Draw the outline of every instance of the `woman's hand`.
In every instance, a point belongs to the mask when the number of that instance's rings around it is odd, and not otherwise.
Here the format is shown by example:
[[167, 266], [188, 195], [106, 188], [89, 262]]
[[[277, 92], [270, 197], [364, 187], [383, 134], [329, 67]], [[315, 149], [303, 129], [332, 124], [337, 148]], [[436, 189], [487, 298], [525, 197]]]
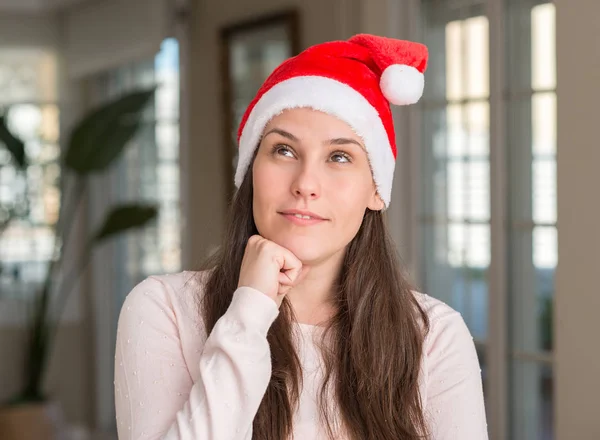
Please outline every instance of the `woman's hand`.
[[306, 274], [308, 267], [302, 265], [301, 261], [289, 250], [259, 235], [253, 235], [248, 240], [241, 266], [238, 287], [244, 286], [251, 287], [260, 291], [275, 301], [279, 308], [286, 293]]

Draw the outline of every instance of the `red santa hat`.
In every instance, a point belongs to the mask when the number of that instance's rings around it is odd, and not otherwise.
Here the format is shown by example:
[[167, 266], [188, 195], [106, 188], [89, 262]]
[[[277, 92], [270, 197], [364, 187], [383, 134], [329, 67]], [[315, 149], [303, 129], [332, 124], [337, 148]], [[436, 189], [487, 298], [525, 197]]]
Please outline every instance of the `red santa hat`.
[[424, 73], [427, 64], [428, 50], [423, 44], [365, 34], [359, 34], [345, 41], [327, 42], [310, 47], [298, 55], [287, 60], [274, 70], [259, 90], [243, 116], [238, 132], [239, 156], [235, 178], [236, 188], [241, 185], [266, 125], [272, 118], [286, 109], [308, 107], [333, 115], [351, 126], [364, 142], [378, 192], [387, 207], [390, 202], [394, 169], [397, 154], [393, 121], [390, 104], [405, 105], [416, 103], [422, 95], [424, 86]]

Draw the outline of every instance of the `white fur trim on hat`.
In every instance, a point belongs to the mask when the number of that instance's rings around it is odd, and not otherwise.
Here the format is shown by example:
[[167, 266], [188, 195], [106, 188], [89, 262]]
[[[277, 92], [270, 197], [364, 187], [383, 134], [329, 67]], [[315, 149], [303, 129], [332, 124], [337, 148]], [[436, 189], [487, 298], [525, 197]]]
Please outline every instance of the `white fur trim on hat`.
[[365, 97], [350, 86], [329, 78], [317, 76], [298, 76], [278, 83], [265, 93], [254, 106], [241, 133], [239, 145], [239, 157], [235, 178], [235, 185], [239, 188], [247, 171], [255, 149], [260, 141], [264, 128], [272, 118], [286, 109], [308, 107], [334, 116], [350, 125], [356, 133], [364, 142], [373, 173], [373, 178], [379, 194], [387, 208], [390, 202], [395, 164], [395, 160], [385, 128], [376, 109], [367, 101]]
[[409, 105], [418, 102], [423, 93], [424, 87], [424, 75], [412, 66], [400, 64], [392, 64], [384, 70], [380, 79], [380, 87], [383, 94], [390, 103], [397, 105]]

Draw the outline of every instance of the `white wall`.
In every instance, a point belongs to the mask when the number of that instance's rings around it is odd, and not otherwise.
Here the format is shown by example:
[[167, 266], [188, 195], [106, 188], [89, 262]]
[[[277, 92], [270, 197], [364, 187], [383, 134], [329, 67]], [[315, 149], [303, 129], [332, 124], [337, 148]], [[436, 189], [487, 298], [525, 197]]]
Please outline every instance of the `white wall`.
[[600, 16], [600, 2], [596, 0], [557, 0], [558, 126], [558, 238], [559, 260], [557, 272], [556, 315], [556, 400], [558, 440], [596, 440], [600, 438], [600, 419], [598, 407], [600, 392], [600, 287], [600, 182], [600, 143], [598, 139], [600, 91], [600, 28], [597, 21]]
[[0, 3], [0, 13], [11, 13], [13, 12], [30, 14], [35, 13], [48, 12], [62, 8], [75, 5], [83, 2], [96, 1], [102, 1], [100, 0], [2, 0]]
[[20, 14], [0, 12], [0, 45], [6, 47], [21, 47], [26, 46], [41, 47], [49, 47], [54, 48], [58, 46], [60, 39], [60, 34], [58, 24], [58, 19], [55, 15], [49, 14]]
[[169, 13], [167, 0], [103, 0], [79, 5], [64, 12], [65, 55], [68, 75], [73, 78], [79, 78], [116, 67], [137, 60], [153, 57], [160, 50], [160, 46], [168, 31]]

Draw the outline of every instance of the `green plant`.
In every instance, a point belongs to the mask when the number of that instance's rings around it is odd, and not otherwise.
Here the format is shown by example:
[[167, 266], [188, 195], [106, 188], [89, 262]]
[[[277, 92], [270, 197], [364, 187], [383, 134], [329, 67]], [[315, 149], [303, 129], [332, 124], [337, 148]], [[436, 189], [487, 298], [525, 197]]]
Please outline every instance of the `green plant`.
[[539, 319], [541, 346], [543, 350], [551, 351], [553, 348], [553, 299], [550, 293], [546, 292], [544, 296], [540, 298], [541, 304], [541, 309]]
[[[7, 125], [5, 115], [0, 115], [0, 144], [3, 144], [5, 149], [9, 152], [18, 170], [23, 171], [28, 165], [25, 153], [25, 145], [21, 140], [12, 134]], [[17, 216], [14, 207], [8, 205], [0, 204], [0, 237], [6, 228], [10, 224], [11, 220]]]
[[[83, 247], [81, 256], [77, 258], [74, 267], [62, 277], [60, 283], [53, 282], [61, 266], [77, 209], [85, 194], [89, 176], [107, 170], [119, 157], [142, 123], [143, 112], [154, 93], [154, 88], [131, 93], [104, 105], [90, 112], [76, 125], [69, 138], [61, 160], [61, 198], [59, 218], [54, 227], [55, 247], [42, 288], [34, 296], [27, 324], [28, 336], [24, 364], [25, 379], [22, 389], [8, 404], [45, 401], [48, 397], [43, 393], [42, 385], [50, 353], [55, 340], [61, 314], [77, 280], [89, 263], [95, 245], [124, 232], [145, 226], [156, 217], [157, 211], [155, 206], [141, 203], [118, 205], [108, 212], [102, 225], [97, 232], [91, 235]], [[10, 153], [14, 162], [23, 168], [27, 166], [24, 144], [11, 133], [4, 119], [0, 119], [0, 142]]]

